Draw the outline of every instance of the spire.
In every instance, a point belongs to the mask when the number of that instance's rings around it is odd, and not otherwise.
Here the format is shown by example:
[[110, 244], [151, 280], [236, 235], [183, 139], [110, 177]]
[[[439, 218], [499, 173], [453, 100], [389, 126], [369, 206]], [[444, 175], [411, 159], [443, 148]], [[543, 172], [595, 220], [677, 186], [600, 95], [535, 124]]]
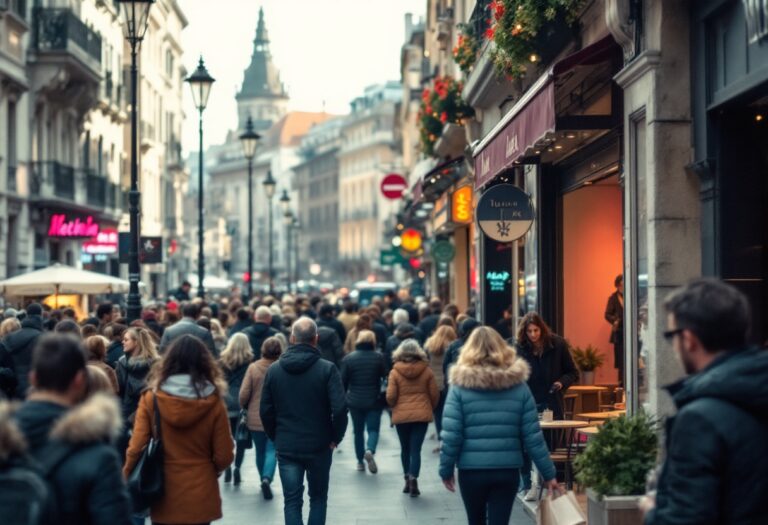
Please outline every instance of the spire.
[[269, 39], [267, 31], [264, 20], [264, 14], [263, 7], [260, 7], [256, 35], [254, 42], [254, 46], [262, 45], [266, 48], [269, 42]]
[[287, 94], [280, 79], [279, 71], [272, 62], [272, 58], [269, 48], [269, 39], [264, 18], [264, 10], [260, 8], [253, 51], [250, 64], [244, 73], [244, 77], [240, 92], [237, 96], [238, 100], [261, 98], [287, 98]]

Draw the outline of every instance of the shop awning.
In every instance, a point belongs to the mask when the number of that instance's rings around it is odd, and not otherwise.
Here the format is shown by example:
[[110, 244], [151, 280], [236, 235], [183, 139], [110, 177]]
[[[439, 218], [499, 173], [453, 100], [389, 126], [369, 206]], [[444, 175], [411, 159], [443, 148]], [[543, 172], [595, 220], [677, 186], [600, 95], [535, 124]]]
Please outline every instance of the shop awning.
[[[550, 136], [557, 131], [610, 129], [616, 122], [617, 116], [610, 107], [607, 114], [585, 111], [581, 114], [566, 115], [558, 113], [558, 101], [565, 95], [585, 97], [584, 78], [589, 78], [589, 71], [574, 80], [574, 71], [581, 66], [590, 66], [588, 70], [612, 61], [618, 47], [611, 36], [607, 36], [593, 44], [560, 60], [541, 76], [492, 130], [474, 149], [475, 187], [479, 189], [501, 172], [514, 164], [531, 157], [539, 157], [541, 149], [551, 146]], [[610, 83], [610, 73], [605, 80]], [[567, 138], [579, 138], [575, 134]]]

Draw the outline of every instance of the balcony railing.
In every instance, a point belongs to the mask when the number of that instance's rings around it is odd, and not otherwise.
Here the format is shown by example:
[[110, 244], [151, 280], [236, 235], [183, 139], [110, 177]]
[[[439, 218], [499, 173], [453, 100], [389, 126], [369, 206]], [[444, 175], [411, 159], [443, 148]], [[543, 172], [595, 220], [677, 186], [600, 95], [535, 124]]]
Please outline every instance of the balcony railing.
[[74, 200], [75, 194], [75, 171], [73, 167], [55, 161], [33, 162], [30, 180], [30, 193], [34, 196], [40, 196], [47, 193], [44, 189], [44, 185], [51, 187], [53, 196]]
[[8, 166], [7, 179], [7, 190], [10, 192], [17, 192], [17, 166]]
[[117, 207], [119, 186], [112, 182], [107, 182], [106, 203], [106, 207], [111, 209], [115, 209]]
[[91, 58], [100, 64], [101, 60], [102, 39], [98, 34], [86, 26], [70, 9], [52, 8], [34, 8], [33, 45], [38, 51], [72, 51], [72, 45], [77, 46]]
[[96, 206], [102, 208], [106, 207], [107, 197], [107, 179], [103, 176], [97, 175], [91, 172], [86, 172], [85, 181], [86, 179], [86, 201], [88, 205]]
[[491, 18], [490, 7], [490, 0], [477, 0], [474, 8], [469, 20], [469, 24], [472, 26], [474, 34], [479, 41], [483, 42], [485, 38], [484, 34], [490, 23]]

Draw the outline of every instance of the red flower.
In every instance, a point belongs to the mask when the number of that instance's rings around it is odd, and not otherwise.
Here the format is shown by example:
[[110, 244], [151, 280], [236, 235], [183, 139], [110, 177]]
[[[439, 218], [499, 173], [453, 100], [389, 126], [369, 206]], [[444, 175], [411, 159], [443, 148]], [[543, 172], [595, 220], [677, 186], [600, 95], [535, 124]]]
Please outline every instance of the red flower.
[[431, 105], [427, 105], [425, 109], [425, 112], [427, 115], [431, 115], [433, 113], [433, 109], [432, 109]]
[[493, 39], [494, 38], [494, 34], [495, 28], [491, 25], [489, 23], [489, 27], [485, 30], [485, 38], [489, 40]]
[[493, 0], [490, 5], [490, 9], [493, 14], [495, 20], [500, 20], [503, 15], [505, 11], [505, 7], [502, 0]]
[[422, 93], [422, 100], [426, 102], [427, 101], [429, 100], [430, 96], [430, 92], [428, 89], [424, 89]]
[[448, 119], [448, 115], [446, 112], [442, 112], [440, 116], [440, 119], [441, 123], [445, 124], [446, 123]]

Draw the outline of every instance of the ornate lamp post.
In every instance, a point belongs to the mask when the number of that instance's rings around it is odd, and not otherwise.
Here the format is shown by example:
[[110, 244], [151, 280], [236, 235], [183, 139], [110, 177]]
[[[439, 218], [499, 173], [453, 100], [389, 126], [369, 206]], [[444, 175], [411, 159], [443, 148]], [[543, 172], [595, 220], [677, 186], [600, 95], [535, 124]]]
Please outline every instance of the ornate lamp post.
[[276, 187], [276, 181], [269, 170], [263, 184], [264, 189], [268, 202], [268, 215], [269, 255], [268, 278], [269, 276], [269, 292], [271, 296], [274, 292], [273, 271], [273, 216], [272, 199], [274, 195]]
[[253, 247], [252, 243], [253, 229], [253, 198], [252, 193], [253, 189], [252, 172], [253, 161], [258, 143], [261, 136], [254, 131], [251, 117], [249, 115], [246, 125], [246, 129], [239, 137], [243, 148], [244, 156], [246, 157], [248, 166], [248, 266], [248, 270], [247, 292], [249, 300], [253, 297]]
[[185, 81], [190, 85], [194, 103], [199, 112], [199, 168], [198, 181], [199, 187], [198, 206], [199, 210], [198, 221], [199, 225], [198, 238], [199, 245], [198, 256], [198, 297], [204, 298], [205, 292], [203, 281], [205, 276], [204, 239], [203, 176], [203, 112], [206, 107], [212, 85], [215, 79], [210, 76], [204, 64], [201, 56], [197, 68]]
[[293, 282], [297, 283], [300, 277], [299, 272], [299, 259], [298, 255], [299, 239], [299, 234], [300, 222], [298, 217], [294, 216], [292, 218], [292, 232], [296, 236], [294, 245], [297, 249], [295, 256], [295, 261], [294, 268], [295, 274], [293, 278]]
[[131, 153], [130, 176], [129, 204], [130, 236], [128, 253], [129, 263], [129, 292], [127, 298], [127, 316], [129, 322], [139, 319], [141, 315], [141, 299], [138, 286], [140, 278], [139, 251], [139, 213], [140, 193], [138, 189], [138, 173], [137, 140], [138, 135], [137, 116], [137, 53], [148, 27], [148, 15], [154, 0], [120, 0], [125, 17], [124, 32], [131, 49], [131, 65], [130, 69], [131, 95]]
[[291, 285], [291, 229], [293, 222], [293, 214], [290, 208], [290, 198], [286, 189], [284, 189], [281, 196], [280, 201], [281, 210], [283, 214], [284, 222], [286, 229], [286, 288], [290, 293]]

